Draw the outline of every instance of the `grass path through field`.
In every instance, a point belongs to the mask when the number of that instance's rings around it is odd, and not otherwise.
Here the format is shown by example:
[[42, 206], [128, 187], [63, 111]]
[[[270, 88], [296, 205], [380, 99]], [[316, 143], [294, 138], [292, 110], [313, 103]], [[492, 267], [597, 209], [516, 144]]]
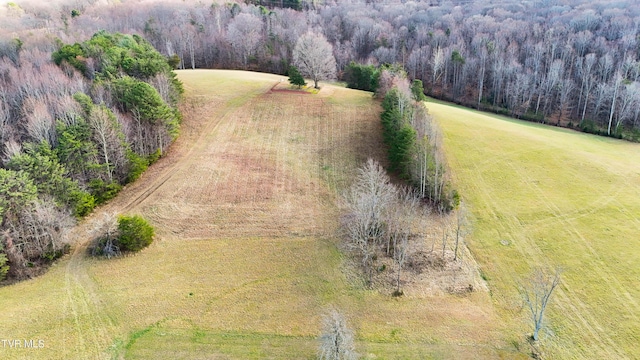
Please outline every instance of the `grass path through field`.
[[[489, 280], [497, 304], [504, 310], [505, 316], [522, 317], [522, 326], [530, 326], [524, 312], [518, 306], [516, 282], [535, 266], [561, 266], [564, 270], [563, 281], [554, 298], [549, 313], [550, 322], [544, 348], [549, 358], [634, 358], [640, 349], [639, 301], [640, 297], [637, 281], [640, 271], [635, 265], [640, 258], [640, 245], [635, 240], [639, 231], [640, 203], [640, 146], [560, 129], [498, 118], [473, 111], [429, 102], [428, 107], [444, 129], [447, 153], [461, 192], [470, 205], [476, 218], [476, 229], [470, 246]], [[509, 246], [501, 245], [500, 240], [508, 240]]]

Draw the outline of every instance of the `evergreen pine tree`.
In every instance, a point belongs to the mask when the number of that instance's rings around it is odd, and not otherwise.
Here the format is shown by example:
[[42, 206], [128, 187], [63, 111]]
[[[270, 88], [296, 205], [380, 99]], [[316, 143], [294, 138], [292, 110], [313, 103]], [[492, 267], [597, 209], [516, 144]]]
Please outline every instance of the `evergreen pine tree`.
[[297, 85], [299, 89], [300, 87], [306, 85], [306, 83], [304, 77], [303, 77], [295, 66], [291, 66], [288, 73], [289, 73], [289, 82], [293, 85]]

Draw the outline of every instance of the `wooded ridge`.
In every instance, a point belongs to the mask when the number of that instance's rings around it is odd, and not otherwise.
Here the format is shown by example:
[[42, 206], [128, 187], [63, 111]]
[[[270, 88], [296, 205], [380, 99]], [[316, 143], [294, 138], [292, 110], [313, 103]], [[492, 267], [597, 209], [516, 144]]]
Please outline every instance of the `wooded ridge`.
[[265, 2], [260, 0], [225, 4], [166, 0], [150, 2], [133, 1], [115, 4], [94, 1], [72, 2], [62, 0], [56, 3], [25, 1], [3, 5], [0, 55], [16, 64], [19, 58], [32, 63], [37, 60], [37, 51], [49, 52], [57, 47], [51, 41], [57, 37], [67, 44], [86, 40], [99, 30], [137, 34], [144, 37], [165, 56], [174, 56], [181, 68], [238, 68], [285, 74], [293, 60], [293, 50], [298, 38], [310, 30], [322, 33], [333, 47], [339, 75], [351, 61], [374, 65], [399, 63], [406, 69], [411, 79], [421, 79], [429, 95], [469, 106], [530, 120], [579, 128], [585, 131], [607, 134], [637, 141], [640, 111], [638, 20], [640, 5], [634, 1], [580, 1], [574, 0], [504, 1], [423, 1], [400, 3], [380, 1], [320, 2], [311, 1], [287, 2]]

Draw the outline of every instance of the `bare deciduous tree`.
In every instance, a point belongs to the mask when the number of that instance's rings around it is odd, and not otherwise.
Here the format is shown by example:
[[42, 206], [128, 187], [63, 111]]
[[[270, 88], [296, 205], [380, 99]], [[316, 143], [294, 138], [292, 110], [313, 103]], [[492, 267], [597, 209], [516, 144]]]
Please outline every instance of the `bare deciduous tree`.
[[68, 242], [68, 232], [75, 222], [68, 211], [61, 210], [51, 201], [36, 201], [33, 206], [24, 208], [17, 217], [5, 222], [6, 231], [0, 237], [4, 238], [7, 252], [13, 265], [12, 271], [26, 266], [26, 262], [46, 258], [55, 258]]
[[30, 97], [25, 100], [23, 107], [23, 113], [26, 120], [25, 125], [27, 132], [35, 142], [46, 141], [50, 144], [55, 144], [55, 130], [53, 118], [50, 113], [45, 103], [42, 101], [33, 97]]
[[340, 313], [335, 310], [331, 310], [328, 314], [323, 317], [323, 331], [319, 338], [320, 342], [318, 351], [320, 360], [352, 360], [358, 358], [355, 348], [353, 332], [347, 325], [345, 317]]
[[1, 161], [6, 164], [12, 157], [21, 153], [22, 149], [21, 144], [16, 141], [13, 139], [9, 139], [4, 143], [4, 147], [2, 150], [2, 156]]
[[467, 209], [463, 202], [461, 203], [456, 212], [456, 227], [454, 255], [454, 261], [457, 261], [458, 257], [458, 252], [460, 243], [464, 241], [464, 237], [471, 232], [471, 225], [469, 219], [469, 214]]
[[247, 67], [248, 59], [254, 53], [262, 38], [262, 21], [254, 15], [243, 13], [237, 16], [228, 24], [227, 39], [235, 51], [242, 59], [242, 63], [245, 68]]
[[123, 132], [114, 114], [105, 107], [101, 106], [95, 106], [91, 111], [89, 118], [89, 123], [93, 131], [93, 137], [98, 149], [99, 154], [102, 159], [102, 163], [105, 168], [108, 182], [113, 182], [114, 178], [114, 172], [120, 169], [122, 171], [127, 161], [126, 156], [126, 151]]
[[336, 62], [333, 53], [333, 46], [327, 42], [326, 38], [321, 34], [308, 32], [299, 38], [293, 51], [293, 63], [299, 70], [301, 74], [314, 80], [314, 87], [318, 89], [318, 82], [321, 80], [333, 79], [336, 75]]
[[420, 206], [420, 199], [416, 191], [411, 188], [404, 188], [398, 191], [398, 196], [391, 206], [386, 216], [387, 232], [388, 239], [387, 252], [389, 252], [389, 243], [392, 247], [393, 251], [393, 259], [396, 266], [396, 290], [394, 294], [398, 296], [403, 294], [400, 287], [401, 273], [407, 259], [409, 238], [412, 233], [412, 228]]
[[449, 237], [449, 233], [451, 224], [449, 219], [446, 214], [443, 210], [442, 211], [441, 209], [440, 214], [442, 221], [442, 257], [443, 261], [445, 258], [447, 241]]
[[445, 60], [444, 51], [439, 47], [433, 52], [433, 56], [431, 61], [432, 69], [432, 84], [435, 85], [441, 76], [445, 64]]
[[373, 272], [373, 258], [377, 249], [385, 235], [385, 215], [390, 205], [395, 199], [397, 190], [391, 183], [385, 171], [376, 161], [369, 159], [364, 167], [359, 169], [356, 180], [343, 196], [343, 204], [346, 214], [343, 220], [343, 224], [348, 242], [348, 246], [356, 250], [360, 254], [363, 265], [369, 275], [369, 283], [371, 283]]
[[534, 328], [532, 338], [535, 342], [539, 340], [539, 332], [543, 326], [544, 315], [553, 292], [560, 282], [561, 271], [557, 269], [551, 274], [541, 268], [535, 270], [526, 282], [518, 285], [519, 292], [522, 297], [525, 304], [530, 313]]
[[0, 143], [3, 143], [9, 131], [10, 111], [9, 107], [2, 97], [0, 97]]
[[93, 255], [102, 255], [111, 258], [120, 254], [120, 250], [116, 243], [116, 239], [118, 234], [117, 223], [117, 217], [115, 213], [104, 213], [102, 218], [96, 221], [92, 230], [94, 236], [97, 242], [96, 246], [93, 250]]

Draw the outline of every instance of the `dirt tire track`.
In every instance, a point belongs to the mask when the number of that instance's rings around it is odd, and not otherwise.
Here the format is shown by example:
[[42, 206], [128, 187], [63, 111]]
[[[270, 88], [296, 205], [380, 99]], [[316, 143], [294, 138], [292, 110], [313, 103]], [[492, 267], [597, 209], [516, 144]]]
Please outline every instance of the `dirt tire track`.
[[[109, 203], [97, 209], [74, 228], [71, 237], [71, 243], [75, 245], [65, 269], [66, 313], [71, 315], [74, 328], [70, 330], [77, 332], [79, 343], [75, 346], [70, 344], [64, 347], [64, 358], [81, 358], [104, 359], [110, 358], [109, 348], [117, 334], [114, 323], [104, 310], [105, 304], [96, 291], [96, 285], [88, 273], [88, 250], [91, 240], [92, 226], [106, 213], [119, 213], [133, 210], [152, 195], [178, 172], [191, 164], [187, 159], [196, 151], [206, 146], [205, 138], [213, 134], [229, 113], [237, 108], [228, 106], [219, 111], [211, 111], [211, 115], [206, 123], [198, 129], [196, 124], [185, 122], [182, 127], [190, 127], [194, 136], [185, 136], [178, 139], [169, 149], [168, 154], [147, 170], [136, 182], [125, 187], [118, 196]], [[265, 90], [259, 89], [252, 96], [242, 95], [247, 100]], [[204, 106], [200, 111], [211, 110], [209, 106]], [[238, 107], [242, 106], [246, 101], [240, 101]]]

